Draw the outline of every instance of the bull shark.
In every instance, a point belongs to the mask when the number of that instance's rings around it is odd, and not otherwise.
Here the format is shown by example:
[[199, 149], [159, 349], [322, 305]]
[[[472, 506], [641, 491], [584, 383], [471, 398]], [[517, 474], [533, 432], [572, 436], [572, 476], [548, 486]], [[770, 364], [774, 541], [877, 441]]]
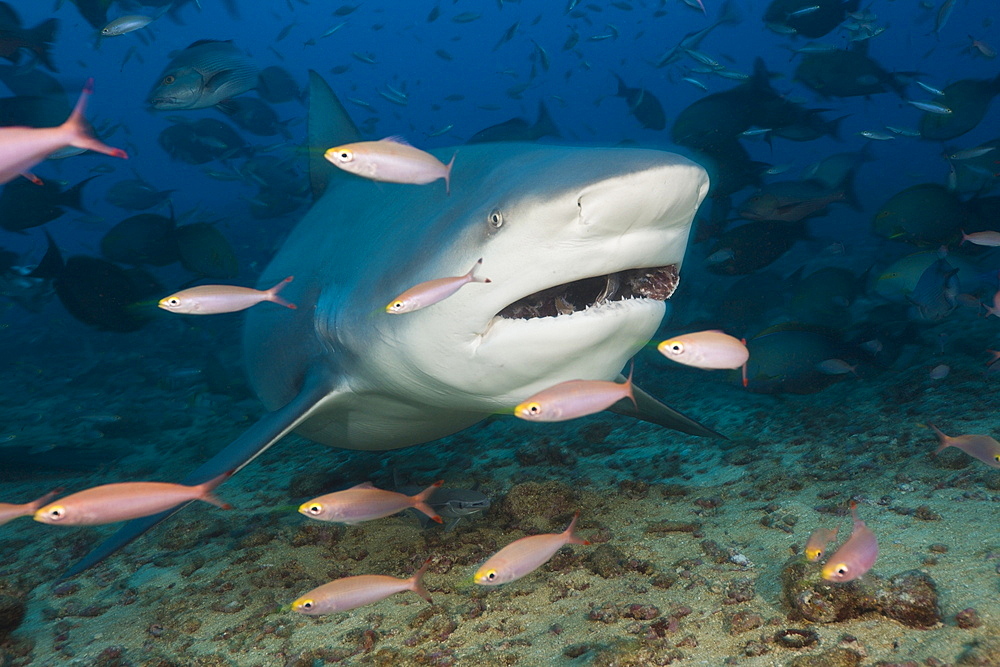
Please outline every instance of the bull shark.
[[[508, 413], [526, 397], [567, 379], [620, 379], [623, 365], [650, 340], [665, 314], [665, 301], [675, 289], [693, 218], [710, 185], [706, 170], [681, 156], [657, 150], [518, 144], [477, 144], [433, 151], [447, 159], [457, 152], [450, 196], [442, 187], [378, 183], [339, 171], [321, 158], [326, 147], [359, 141], [360, 134], [331, 90], [317, 74], [311, 72], [309, 114], [310, 182], [317, 201], [295, 228], [259, 279], [262, 285], [295, 275], [283, 293], [298, 310], [256, 308], [248, 311], [243, 340], [249, 382], [270, 412], [183, 481], [193, 485], [242, 468], [292, 431], [329, 446], [361, 450], [388, 450], [423, 443], [452, 434], [496, 413]], [[481, 273], [493, 282], [471, 284], [431, 307], [401, 315], [388, 315], [383, 308], [394, 296], [422, 281], [464, 273], [479, 257], [483, 259]], [[637, 389], [636, 404], [614, 410], [693, 435], [722, 437]], [[177, 510], [129, 522], [62, 576], [70, 576], [93, 566]]]

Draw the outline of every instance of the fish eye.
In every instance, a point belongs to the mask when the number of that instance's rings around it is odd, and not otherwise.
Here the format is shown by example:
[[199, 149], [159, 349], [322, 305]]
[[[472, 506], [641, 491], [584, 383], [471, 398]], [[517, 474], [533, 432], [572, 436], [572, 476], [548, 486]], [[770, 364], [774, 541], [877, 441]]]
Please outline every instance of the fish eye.
[[47, 516], [49, 519], [57, 521], [63, 519], [65, 516], [65, 508], [61, 506], [54, 506], [47, 511]]
[[500, 209], [495, 209], [488, 215], [488, 222], [493, 228], [498, 229], [503, 226], [503, 215]]
[[180, 299], [175, 297], [167, 300], [167, 305], [170, 306], [175, 307], [180, 305]]
[[301, 602], [300, 601], [299, 606], [301, 609], [310, 610], [313, 608], [314, 604], [312, 600], [305, 600]]
[[527, 413], [533, 415], [539, 415], [542, 409], [540, 404], [536, 402], [533, 402], [524, 407]]
[[403, 305], [403, 301], [396, 301], [392, 303], [390, 307], [394, 310], [398, 310], [402, 309]]
[[353, 152], [348, 150], [343, 150], [336, 153], [337, 159], [342, 162], [351, 162], [354, 156]]
[[163, 79], [161, 83], [164, 85], [169, 85], [173, 83], [176, 79], [174, 75], [168, 75], [163, 78]]
[[495, 570], [491, 570], [486, 573], [485, 577], [488, 581], [492, 581], [496, 579], [497, 577], [497, 573]]
[[673, 342], [668, 345], [667, 349], [676, 354], [682, 354], [685, 347], [683, 343], [679, 342]]
[[840, 576], [844, 576], [848, 574], [849, 570], [848, 566], [845, 564], [839, 564], [835, 570], [835, 573]]
[[308, 507], [307, 510], [308, 513], [315, 516], [321, 514], [323, 509], [321, 504], [313, 504]]

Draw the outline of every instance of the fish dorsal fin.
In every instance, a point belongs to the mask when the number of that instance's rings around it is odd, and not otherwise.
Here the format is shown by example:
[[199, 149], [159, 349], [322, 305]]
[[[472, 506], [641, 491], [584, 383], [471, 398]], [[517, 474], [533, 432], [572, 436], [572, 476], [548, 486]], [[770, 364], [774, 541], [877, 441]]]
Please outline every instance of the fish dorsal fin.
[[397, 135], [393, 135], [382, 138], [380, 141], [394, 143], [406, 146], [412, 146], [404, 137]]
[[234, 40], [224, 40], [202, 39], [203, 40], [198, 40], [190, 44], [186, 49], [190, 49], [199, 46], [209, 44], [232, 44]]
[[318, 200], [325, 191], [331, 179], [346, 173], [329, 163], [324, 157], [325, 151], [332, 147], [361, 140], [361, 135], [343, 106], [324, 79], [315, 71], [309, 70], [308, 140], [309, 152], [309, 177], [311, 190], [314, 200]]
[[354, 486], [350, 487], [350, 489], [376, 489], [370, 481], [366, 481], [358, 484]]

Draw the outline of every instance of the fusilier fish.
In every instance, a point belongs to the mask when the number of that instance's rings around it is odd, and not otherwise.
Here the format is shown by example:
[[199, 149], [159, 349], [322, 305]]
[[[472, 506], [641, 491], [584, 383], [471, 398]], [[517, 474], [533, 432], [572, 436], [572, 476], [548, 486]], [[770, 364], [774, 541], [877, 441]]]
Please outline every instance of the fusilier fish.
[[106, 37], [123, 35], [145, 27], [155, 20], [153, 17], [142, 15], [126, 15], [113, 20], [101, 29], [101, 35]]
[[305, 594], [291, 604], [292, 610], [305, 615], [315, 616], [353, 609], [382, 600], [394, 594], [408, 590], [413, 591], [428, 602], [433, 603], [430, 595], [423, 585], [422, 578], [432, 561], [428, 558], [412, 577], [404, 579], [381, 575], [363, 575], [341, 578], [318, 587]]
[[27, 503], [19, 504], [4, 503], [0, 502], [0, 526], [22, 516], [32, 516], [41, 507], [58, 494], [63, 491], [60, 487], [49, 492], [35, 500]]
[[746, 346], [741, 340], [717, 330], [710, 330], [681, 335], [662, 342], [656, 347], [665, 357], [682, 364], [703, 369], [736, 369], [741, 367], [748, 361], [749, 353]]
[[834, 529], [820, 528], [816, 529], [809, 537], [804, 549], [806, 557], [810, 561], [817, 561], [825, 554], [826, 548], [831, 542], [835, 540], [840, 528], [836, 526]]
[[210, 493], [232, 473], [228, 472], [199, 485], [189, 486], [181, 484], [157, 482], [131, 482], [102, 485], [72, 494], [40, 508], [33, 514], [36, 521], [53, 525], [101, 525], [155, 515], [190, 501], [201, 500], [224, 509], [233, 509]]
[[297, 309], [295, 305], [278, 296], [278, 292], [294, 279], [290, 276], [268, 290], [263, 290], [231, 285], [202, 285], [183, 290], [160, 300], [158, 306], [167, 311], [185, 314], [202, 315], [229, 313], [244, 310], [264, 301], [270, 301], [291, 309]]
[[558, 550], [567, 544], [589, 545], [590, 542], [575, 535], [574, 531], [579, 515], [577, 511], [567, 529], [561, 533], [534, 535], [518, 539], [505, 547], [487, 560], [477, 571], [474, 576], [475, 583], [486, 586], [498, 585], [511, 582], [532, 572], [550, 560]]
[[514, 415], [527, 421], [549, 422], [564, 421], [589, 415], [605, 410], [624, 398], [628, 398], [635, 404], [631, 370], [629, 377], [621, 384], [612, 381], [596, 380], [570, 380], [555, 385], [533, 395], [515, 407]]
[[61, 126], [46, 128], [36, 128], [15, 126], [7, 127], [0, 127], [0, 184], [6, 183], [21, 175], [39, 184], [41, 180], [30, 173], [31, 168], [59, 149], [69, 146], [86, 149], [124, 159], [128, 157], [125, 151], [108, 146], [93, 137], [84, 117], [84, 113], [89, 97], [93, 92], [93, 79], [88, 79], [74, 108], [68, 119]]
[[471, 282], [491, 283], [490, 279], [476, 276], [475, 272], [482, 264], [482, 258], [480, 258], [467, 273], [461, 276], [443, 278], [426, 281], [408, 289], [395, 298], [385, 307], [385, 311], [390, 314], [398, 314], [407, 313], [427, 307], [439, 302], [458, 291], [463, 286]]
[[438, 481], [412, 497], [393, 491], [378, 489], [368, 482], [363, 483], [342, 491], [326, 494], [301, 505], [298, 510], [301, 514], [316, 520], [354, 525], [361, 522], [390, 516], [410, 508], [419, 510], [438, 523], [442, 523], [442, 519], [426, 502], [436, 489], [443, 485], [443, 481]]
[[825, 564], [822, 570], [822, 577], [829, 581], [844, 583], [858, 579], [870, 570], [876, 561], [878, 553], [877, 539], [874, 534], [858, 516], [857, 511], [857, 503], [852, 501], [850, 505], [853, 521], [853, 530], [851, 535], [845, 543], [841, 545]]
[[962, 237], [961, 245], [967, 241], [976, 245], [992, 247], [996, 247], [1000, 246], [1000, 232], [994, 231], [986, 231], [967, 233], [961, 231]]
[[955, 447], [994, 468], [1000, 468], [1000, 442], [989, 436], [971, 434], [952, 437], [945, 434], [932, 424], [927, 424], [939, 438], [939, 446], [935, 453], [939, 453], [947, 447]]
[[195, 42], [179, 53], [168, 63], [148, 97], [148, 101], [153, 108], [159, 110], [180, 110], [212, 107], [254, 88], [258, 85], [259, 70], [240, 49], [230, 41], [201, 40]]
[[450, 194], [450, 175], [457, 153], [453, 155], [451, 161], [446, 165], [429, 153], [416, 148], [407, 143], [399, 137], [388, 137], [378, 141], [357, 142], [331, 148], [325, 152], [326, 159], [342, 170], [376, 181], [409, 184], [427, 184], [443, 178], [446, 184], [446, 192]]

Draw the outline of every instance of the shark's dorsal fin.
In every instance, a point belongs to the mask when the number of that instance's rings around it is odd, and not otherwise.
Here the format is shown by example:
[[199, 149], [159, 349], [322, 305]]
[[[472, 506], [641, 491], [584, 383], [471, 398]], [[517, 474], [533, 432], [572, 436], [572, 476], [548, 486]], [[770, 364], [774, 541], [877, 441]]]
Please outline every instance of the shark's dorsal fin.
[[[608, 410], [616, 413], [634, 417], [655, 424], [692, 435], [717, 438], [727, 440], [726, 436], [720, 434], [664, 404], [638, 387], [633, 385], [633, 389], [636, 405], [626, 401], [620, 401]], [[625, 378], [619, 374], [618, 381], [622, 382]]]
[[309, 98], [307, 135], [309, 155], [309, 176], [311, 189], [314, 200], [318, 200], [325, 191], [330, 180], [335, 174], [344, 173], [326, 160], [323, 155], [327, 149], [343, 144], [357, 142], [363, 138], [345, 109], [328, 84], [317, 72], [309, 70]]

